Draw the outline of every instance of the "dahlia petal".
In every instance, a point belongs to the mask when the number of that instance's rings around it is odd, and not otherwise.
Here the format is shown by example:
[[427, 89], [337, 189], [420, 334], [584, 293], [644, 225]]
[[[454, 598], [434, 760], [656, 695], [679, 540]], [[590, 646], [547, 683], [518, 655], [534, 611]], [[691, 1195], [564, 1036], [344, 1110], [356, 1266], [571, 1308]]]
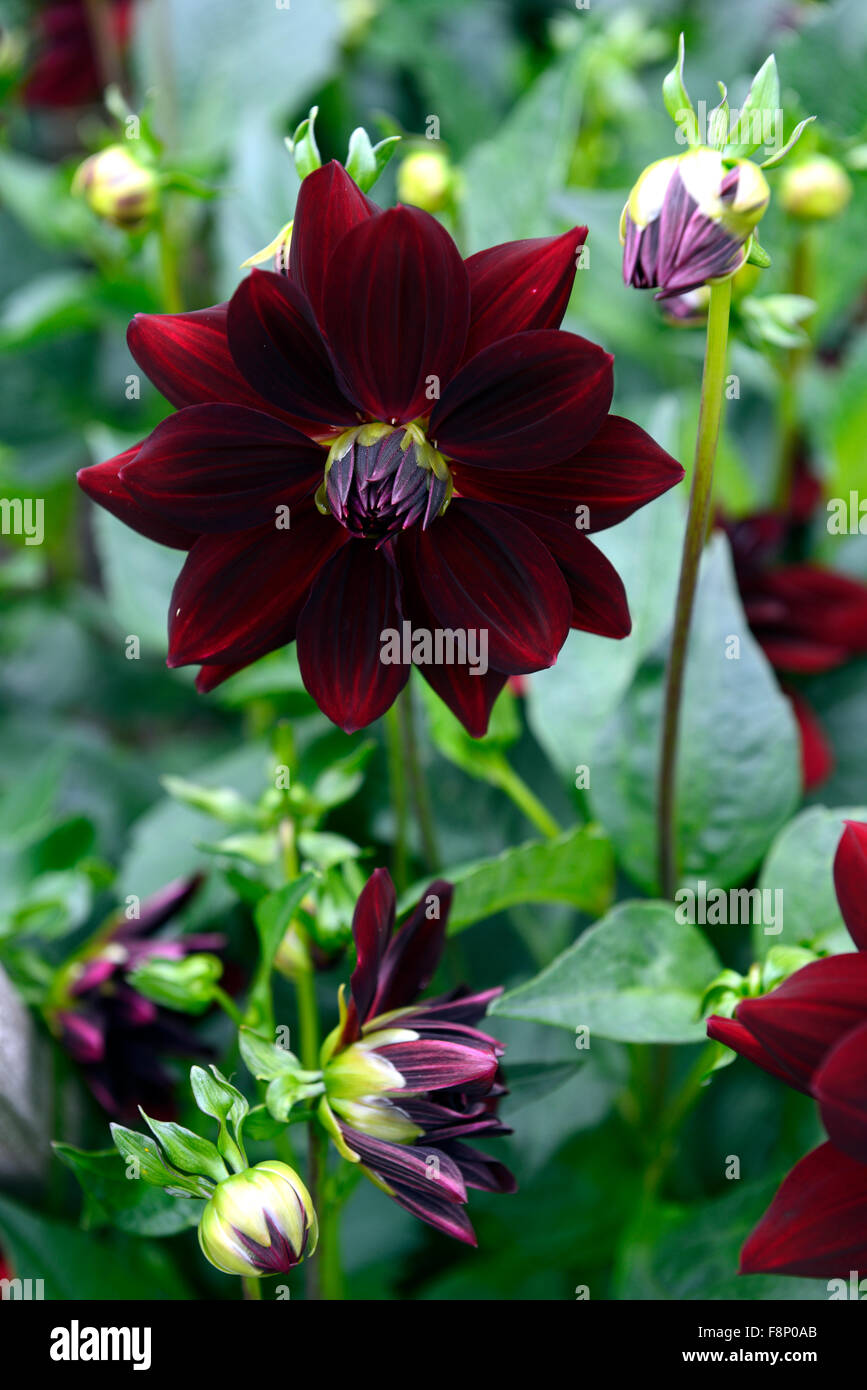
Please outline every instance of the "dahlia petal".
[[[438, 878], [427, 887], [418, 904], [394, 937], [389, 940], [378, 974], [375, 997], [366, 1017], [390, 1011], [413, 1003], [431, 981], [442, 955], [453, 892], [452, 884]], [[436, 905], [436, 916], [428, 916], [432, 900]]]
[[803, 786], [805, 791], [813, 790], [827, 780], [834, 768], [834, 754], [831, 746], [816, 715], [809, 704], [799, 692], [784, 688], [784, 692], [791, 704], [798, 725]]
[[323, 327], [323, 304], [330, 260], [340, 240], [355, 226], [380, 212], [379, 208], [368, 198], [337, 161], [332, 161], [304, 178], [298, 195], [290, 245], [290, 273], [308, 299], [319, 325]]
[[121, 469], [133, 462], [142, 444], [131, 447], [111, 460], [81, 469], [77, 474], [77, 482], [88, 497], [132, 529], [151, 540], [175, 549], [189, 550], [198, 538], [198, 532], [184, 529], [143, 507], [133, 498], [119, 476]]
[[340, 392], [325, 346], [313, 321], [310, 307], [298, 286], [284, 275], [255, 269], [239, 285], [228, 306], [227, 325], [229, 349], [239, 371], [269, 401], [293, 417], [310, 422], [308, 429], [331, 430], [359, 423], [356, 411]]
[[324, 299], [324, 318], [332, 356], [353, 399], [375, 419], [403, 423], [428, 412], [432, 400], [457, 369], [463, 355], [469, 319], [469, 284], [466, 270], [452, 238], [434, 218], [418, 208], [400, 206], [358, 224], [340, 243], [340, 256], [332, 259]]
[[743, 1000], [737, 1007], [736, 1016], [798, 1084], [808, 1084], [830, 1048], [849, 1032], [867, 1019], [867, 954], [850, 953], [828, 957], [811, 962], [797, 971], [770, 993], [760, 998]]
[[560, 236], [508, 242], [480, 251], [465, 262], [470, 284], [471, 301], [469, 334], [464, 356], [466, 360], [498, 339], [530, 330], [559, 328], [571, 293], [579, 254], [587, 235], [587, 227], [576, 227]]
[[88, 1018], [79, 1013], [64, 1011], [57, 1016], [62, 1032], [63, 1045], [75, 1061], [85, 1065], [102, 1060], [105, 1054], [105, 1036], [104, 1027], [98, 1022]]
[[831, 1050], [814, 1078], [813, 1090], [820, 1107], [823, 1123], [830, 1139], [836, 1147], [862, 1163], [867, 1164], [867, 1022], [854, 1029]]
[[204, 536], [195, 544], [176, 583], [172, 596], [169, 623], [169, 665], [176, 666], [197, 662], [245, 664], [293, 639], [298, 619], [317, 571], [347, 539], [343, 529], [311, 507], [296, 510], [291, 528], [284, 531], [271, 526], [225, 535]]
[[506, 1166], [492, 1157], [459, 1141], [452, 1140], [444, 1143], [442, 1147], [457, 1164], [468, 1187], [478, 1190], [508, 1194], [517, 1191], [517, 1182], [514, 1176]]
[[126, 339], [134, 359], [165, 398], [178, 408], [199, 404], [218, 402], [247, 406], [252, 409], [270, 409], [264, 398], [247, 382], [236, 366], [229, 349], [227, 334], [228, 303], [177, 315], [136, 314], [129, 326]]
[[847, 820], [834, 858], [834, 881], [838, 902], [849, 933], [859, 950], [867, 951], [867, 824]]
[[422, 1091], [465, 1087], [474, 1083], [492, 1081], [497, 1069], [497, 1056], [489, 1048], [456, 1044], [426, 1037], [416, 1042], [396, 1043], [377, 1048], [378, 1054], [390, 1061], [403, 1076], [406, 1091]]
[[867, 585], [853, 578], [808, 564], [788, 565], [763, 576], [760, 589], [748, 595], [746, 613], [771, 663], [778, 669], [806, 673], [820, 672], [833, 669], [856, 655], [867, 652]]
[[203, 533], [244, 530], [274, 522], [276, 505], [293, 505], [315, 489], [323, 473], [322, 450], [294, 429], [273, 416], [236, 405], [209, 404], [184, 408], [158, 425], [123, 471], [121, 482], [135, 500], [175, 524]]
[[113, 934], [113, 938], [126, 941], [150, 936], [181, 912], [199, 891], [203, 881], [202, 875], [198, 874], [172, 881], [142, 902], [138, 919], [123, 919], [118, 928]]
[[571, 618], [572, 602], [566, 582], [549, 551], [524, 524], [500, 508], [460, 498], [427, 532], [415, 532], [415, 549], [412, 559], [417, 579], [441, 628], [487, 631], [489, 665], [508, 674], [530, 672], [552, 665], [565, 639]]
[[771, 1075], [809, 1095], [809, 1087], [806, 1080], [798, 1081], [794, 1079], [792, 1072], [780, 1065], [753, 1035], [740, 1019], [713, 1015], [707, 1019], [707, 1033], [710, 1038], [724, 1045], [748, 1060], [754, 1063]]
[[[507, 679], [503, 673], [490, 669], [481, 673], [480, 667], [444, 662], [431, 662], [417, 665], [424, 678], [473, 737], [481, 737], [486, 733], [493, 706]], [[402, 605], [405, 616], [411, 622], [413, 631], [420, 629], [431, 632], [437, 628], [438, 622], [418, 582], [412, 562], [401, 566], [402, 588]]]
[[803, 1158], [787, 1176], [769, 1208], [748, 1239], [741, 1253], [741, 1273], [778, 1273], [811, 1277], [848, 1279], [851, 1270], [867, 1268], [867, 1167], [826, 1142]]
[[383, 552], [364, 541], [351, 541], [321, 572], [298, 622], [298, 656], [303, 683], [323, 712], [349, 734], [384, 715], [408, 679], [409, 667], [398, 662], [386, 663], [381, 660], [381, 635], [387, 628], [399, 631], [402, 619], [396, 571]]
[[558, 463], [588, 443], [602, 425], [610, 406], [613, 387], [612, 357], [596, 345], [576, 335], [556, 330], [534, 330], [501, 339], [475, 355], [446, 386], [431, 415], [430, 434], [437, 447], [456, 462], [491, 468], [535, 469]]
[[628, 637], [632, 626], [625, 589], [618, 573], [606, 556], [580, 531], [560, 521], [543, 515], [506, 508], [535, 534], [551, 553], [567, 583], [572, 601], [571, 627], [615, 639]]
[[[444, 1200], [457, 1205], [466, 1201], [466, 1188], [457, 1164], [437, 1149], [420, 1144], [403, 1145], [365, 1135], [345, 1124], [340, 1124], [348, 1146], [359, 1154], [364, 1165], [372, 1169], [389, 1185], [398, 1182], [405, 1186], [423, 1191], [434, 1187]], [[433, 1166], [427, 1160], [437, 1159], [435, 1177], [430, 1173]]]
[[473, 1247], [478, 1245], [472, 1226], [464, 1208], [451, 1202], [434, 1189], [432, 1181], [425, 1190], [406, 1187], [396, 1180], [391, 1188], [392, 1199], [411, 1214], [442, 1233]]
[[377, 991], [381, 964], [395, 925], [396, 897], [394, 885], [387, 870], [378, 867], [368, 880], [357, 901], [353, 917], [352, 932], [357, 954], [357, 963], [350, 982], [351, 1000], [342, 1038], [344, 1042], [358, 1037], [360, 1023], [365, 1022], [370, 1015]]
[[485, 1016], [490, 1003], [502, 993], [502, 987], [496, 987], [473, 995], [465, 988], [453, 991], [448, 995], [420, 1002], [413, 1015], [414, 1019], [448, 1022], [459, 1024], [473, 1024]]
[[585, 447], [559, 464], [533, 469], [493, 469], [459, 465], [455, 470], [456, 486], [461, 495], [516, 506], [549, 515], [574, 526], [579, 505], [587, 508], [585, 532], [593, 533], [615, 525], [681, 481], [685, 470], [642, 429], [629, 421], [611, 414]]

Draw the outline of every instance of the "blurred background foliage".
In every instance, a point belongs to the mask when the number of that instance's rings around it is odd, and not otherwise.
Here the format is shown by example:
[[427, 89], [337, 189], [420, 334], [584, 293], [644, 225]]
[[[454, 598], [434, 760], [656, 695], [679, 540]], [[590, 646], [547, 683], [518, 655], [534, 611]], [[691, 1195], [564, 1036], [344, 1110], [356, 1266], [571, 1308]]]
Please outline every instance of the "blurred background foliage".
[[[354, 127], [405, 138], [373, 196], [390, 203], [405, 151], [424, 149], [433, 116], [455, 181], [444, 217], [466, 254], [497, 242], [589, 224], [588, 248], [565, 323], [615, 353], [616, 404], [687, 464], [695, 432], [703, 332], [667, 322], [656, 303], [621, 285], [618, 219], [630, 185], [647, 162], [678, 150], [659, 93], [680, 29], [686, 32], [690, 91], [710, 101], [722, 77], [735, 105], [768, 51], [776, 51], [789, 124], [817, 112], [804, 143], [849, 165], [853, 195], [844, 216], [811, 229], [816, 306], [794, 406], [804, 449], [830, 497], [864, 484], [867, 429], [867, 156], [867, 10], [862, 2], [593, 0], [587, 9], [554, 0], [292, 0], [291, 8], [229, 0], [138, 0], [118, 77], [132, 111], [146, 110], [171, 176], [163, 210], [185, 309], [225, 299], [241, 277], [240, 265], [291, 218], [299, 179], [282, 143], [315, 104], [322, 158], [341, 157]], [[165, 612], [181, 556], [138, 537], [78, 494], [74, 472], [140, 439], [169, 409], [145, 379], [137, 400], [124, 332], [132, 312], [170, 307], [156, 238], [102, 224], [70, 187], [82, 157], [118, 136], [115, 119], [97, 99], [62, 108], [29, 100], [26, 79], [44, 6], [3, 2], [0, 81], [5, 92], [0, 151], [0, 497], [45, 499], [45, 544], [0, 537], [0, 944], [19, 991], [39, 995], [38, 959], [50, 966], [130, 892], [144, 897], [184, 872], [210, 870], [190, 920], [219, 922], [242, 969], [252, 952], [256, 873], [270, 864], [268, 843], [208, 849], [242, 828], [162, 785], [167, 775], [257, 801], [266, 786], [270, 730], [287, 721], [307, 787], [354, 753], [339, 788], [323, 794], [309, 830], [337, 838], [309, 842], [307, 860], [327, 869], [351, 861], [357, 878], [388, 859], [394, 832], [381, 730], [339, 734], [305, 695], [291, 651], [267, 658], [205, 698], [194, 693], [191, 672], [165, 670]], [[659, 1108], [667, 1077], [641, 1075], [635, 1045], [603, 1040], [577, 1052], [571, 1024], [551, 1028], [526, 1001], [495, 1021], [510, 1050], [509, 1150], [522, 1187], [517, 1197], [474, 1199], [480, 1253], [452, 1248], [362, 1184], [347, 1208], [343, 1244], [354, 1298], [569, 1298], [584, 1284], [594, 1298], [825, 1297], [824, 1285], [804, 1280], [735, 1277], [738, 1247], [784, 1171], [818, 1135], [811, 1107], [742, 1063], [719, 1073], [684, 1135], [662, 1198], [642, 1198], [641, 1119], [623, 1115], [625, 1081], [648, 1117]], [[626, 581], [636, 628], [623, 644], [573, 633], [557, 667], [508, 697], [492, 735], [477, 748], [416, 694], [440, 858], [464, 880], [461, 931], [450, 966], [479, 986], [519, 984], [547, 964], [614, 900], [654, 891], [651, 828], [653, 700], [676, 576], [684, 497], [666, 497], [602, 540]], [[794, 723], [765, 658], [747, 632], [726, 545], [720, 536], [703, 574], [697, 629], [709, 643], [728, 631], [745, 634], [738, 684], [726, 689], [706, 651], [691, 654], [681, 787], [688, 874], [723, 884], [750, 881], [776, 838], [777, 870], [807, 877], [829, 933], [838, 926], [828, 892], [831, 840], [806, 875], [791, 821], [802, 799]], [[52, 1296], [233, 1297], [229, 1282], [201, 1262], [190, 1235], [164, 1242], [104, 1227], [106, 1207], [93, 1200], [80, 1232], [78, 1186], [57, 1163], [12, 1176], [0, 1201], [0, 1233], [17, 1269], [40, 1274]], [[730, 358], [740, 391], [727, 410], [716, 500], [730, 518], [772, 505], [786, 355], [808, 340], [761, 307], [739, 318]], [[867, 686], [863, 659], [801, 683], [834, 751], [835, 770], [806, 800], [857, 806], [867, 775]], [[502, 749], [566, 832], [560, 859], [489, 861], [538, 834], [501, 788]], [[790, 293], [799, 227], [773, 203], [761, 233], [773, 260], [754, 296]], [[106, 1147], [105, 1118], [86, 1098], [61, 1086], [52, 1131], [87, 1147]], [[812, 555], [867, 581], [864, 540], [828, 535], [821, 514], [809, 537]], [[353, 872], [328, 899], [336, 931], [345, 930]], [[726, 964], [747, 968], [749, 940], [714, 942]], [[669, 1061], [675, 1074], [688, 1069], [701, 1027]], [[208, 1016], [201, 1027], [224, 1050], [228, 1021]], [[726, 1154], [741, 1156], [742, 1182], [724, 1180]], [[590, 788], [575, 790], [577, 765], [593, 767]], [[423, 875], [421, 843], [412, 844], [411, 878]]]

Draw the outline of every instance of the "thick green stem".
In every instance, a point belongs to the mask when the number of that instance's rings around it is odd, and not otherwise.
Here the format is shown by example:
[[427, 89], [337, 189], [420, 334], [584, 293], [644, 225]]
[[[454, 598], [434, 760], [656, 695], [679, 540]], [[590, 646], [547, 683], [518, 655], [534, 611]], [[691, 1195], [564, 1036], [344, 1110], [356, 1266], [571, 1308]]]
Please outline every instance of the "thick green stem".
[[510, 798], [546, 838], [553, 839], [562, 833], [561, 828], [538, 798], [504, 758], [501, 767], [497, 772], [496, 783]]
[[408, 885], [408, 858], [407, 849], [408, 803], [406, 783], [404, 776], [404, 761], [400, 720], [396, 705], [392, 705], [385, 716], [388, 767], [390, 794], [395, 816], [396, 825], [393, 852], [393, 876], [398, 893], [402, 892]]
[[726, 353], [731, 295], [731, 280], [711, 285], [699, 422], [689, 507], [675, 610], [674, 626], [666, 680], [658, 790], [658, 873], [661, 889], [666, 897], [673, 897], [677, 881], [675, 810], [675, 787], [679, 720], [689, 634], [701, 555], [707, 534], [712, 494], [713, 472], [719, 432], [725, 380]]
[[263, 1296], [261, 1286], [262, 1282], [260, 1278], [243, 1276], [242, 1278], [243, 1298], [246, 1300], [261, 1300]]
[[164, 313], [179, 314], [183, 309], [183, 298], [180, 282], [179, 259], [171, 226], [163, 206], [157, 218], [156, 229], [159, 263], [160, 296]]

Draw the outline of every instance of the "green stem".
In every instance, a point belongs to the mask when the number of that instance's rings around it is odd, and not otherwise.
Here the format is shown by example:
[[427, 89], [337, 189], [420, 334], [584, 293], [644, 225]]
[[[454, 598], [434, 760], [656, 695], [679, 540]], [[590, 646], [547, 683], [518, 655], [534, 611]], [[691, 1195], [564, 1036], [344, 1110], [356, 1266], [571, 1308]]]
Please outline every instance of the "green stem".
[[410, 791], [427, 869], [433, 873], [437, 871], [441, 863], [430, 796], [418, 750], [411, 682], [408, 682], [398, 698], [397, 708]]
[[[789, 349], [785, 355], [781, 368], [781, 386], [779, 400], [780, 434], [780, 451], [777, 468], [774, 502], [779, 510], [788, 510], [801, 438], [800, 414], [798, 404], [798, 390], [799, 378], [804, 361], [810, 352], [809, 344]], [[814, 266], [810, 228], [803, 228], [793, 248], [789, 279], [789, 293], [811, 299], [815, 297]], [[801, 327], [807, 331], [806, 321]]]
[[214, 985], [212, 989], [212, 996], [214, 1000], [230, 1018], [238, 1028], [243, 1027], [245, 1020], [243, 1014], [231, 998], [221, 987]]
[[160, 296], [164, 313], [175, 314], [183, 311], [183, 297], [180, 284], [179, 259], [174, 238], [164, 206], [158, 216], [155, 228], [157, 240], [159, 263]]
[[646, 1200], [655, 1196], [676, 1152], [679, 1132], [684, 1120], [700, 1097], [706, 1078], [716, 1059], [719, 1048], [717, 1043], [711, 1042], [703, 1047], [680, 1088], [663, 1114], [657, 1137], [656, 1150], [644, 1176], [643, 1193]]
[[395, 704], [385, 714], [385, 722], [390, 793], [395, 815], [396, 825], [393, 852], [393, 877], [399, 894], [408, 886], [407, 830], [408, 826], [408, 805], [407, 790], [404, 775], [404, 764], [400, 718]]
[[[327, 1138], [318, 1121], [314, 1119], [308, 1124], [308, 1185], [320, 1228], [318, 1253], [306, 1263], [306, 1287], [308, 1300], [318, 1300], [328, 1297], [328, 1271], [339, 1256], [331, 1249], [337, 1237], [333, 1227], [330, 1197], [326, 1181]], [[320, 1045], [319, 1016], [315, 985], [315, 972], [311, 970], [297, 973], [296, 988], [300, 1034], [300, 1053], [304, 1069], [318, 1070]]]
[[543, 834], [546, 838], [553, 839], [562, 833], [561, 828], [535, 794], [504, 758], [496, 776], [496, 784]]
[[661, 889], [666, 897], [673, 897], [677, 880], [675, 814], [675, 784], [679, 719], [689, 634], [700, 561], [709, 523], [714, 466], [723, 401], [731, 289], [731, 280], [711, 285], [699, 421], [688, 515], [683, 550], [665, 692], [658, 791], [658, 872]]
[[246, 1300], [261, 1300], [263, 1296], [262, 1294], [261, 1279], [256, 1277], [252, 1277], [242, 1276], [243, 1298]]

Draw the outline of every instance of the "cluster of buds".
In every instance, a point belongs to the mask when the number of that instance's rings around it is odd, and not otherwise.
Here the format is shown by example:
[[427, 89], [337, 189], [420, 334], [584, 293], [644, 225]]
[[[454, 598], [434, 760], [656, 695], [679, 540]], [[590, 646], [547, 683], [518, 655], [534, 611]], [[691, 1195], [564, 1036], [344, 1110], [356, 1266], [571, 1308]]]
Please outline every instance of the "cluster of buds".
[[177, 1124], [155, 1120], [141, 1112], [152, 1134], [147, 1136], [118, 1125], [111, 1126], [115, 1145], [135, 1175], [173, 1195], [203, 1199], [205, 1204], [198, 1226], [199, 1244], [207, 1260], [222, 1272], [252, 1278], [287, 1272], [315, 1250], [318, 1236], [317, 1218], [310, 1195], [299, 1175], [285, 1162], [269, 1160], [250, 1166], [244, 1149], [243, 1126], [250, 1109], [246, 1098], [213, 1067], [210, 1074], [195, 1066], [189, 1076], [198, 1109], [220, 1122], [216, 1144]]

